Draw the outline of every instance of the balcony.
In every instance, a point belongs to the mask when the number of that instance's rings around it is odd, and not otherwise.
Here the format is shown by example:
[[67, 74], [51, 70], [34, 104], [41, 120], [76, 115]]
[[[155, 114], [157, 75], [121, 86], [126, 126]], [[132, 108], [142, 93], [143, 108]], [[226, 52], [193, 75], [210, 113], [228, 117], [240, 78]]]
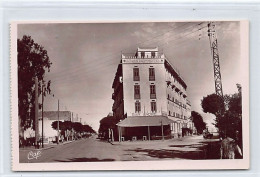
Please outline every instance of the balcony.
[[140, 81], [140, 76], [134, 76], [133, 80], [136, 81]]
[[113, 92], [112, 97], [112, 99], [115, 100], [115, 94]]
[[134, 99], [140, 99], [140, 94], [135, 94], [134, 97]]
[[150, 94], [150, 99], [156, 99], [156, 94]]
[[171, 81], [166, 81], [168, 87], [171, 83]]
[[155, 81], [155, 76], [149, 76], [149, 81]]

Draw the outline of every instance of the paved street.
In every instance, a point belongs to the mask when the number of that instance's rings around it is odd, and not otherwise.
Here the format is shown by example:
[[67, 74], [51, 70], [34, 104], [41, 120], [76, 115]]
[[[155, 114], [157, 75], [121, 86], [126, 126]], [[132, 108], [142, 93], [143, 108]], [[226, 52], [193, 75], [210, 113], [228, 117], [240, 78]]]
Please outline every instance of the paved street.
[[[124, 142], [120, 143], [116, 142], [112, 144], [105, 142], [99, 140], [94, 137], [89, 138], [76, 141], [62, 145], [57, 145], [44, 150], [26, 149], [20, 149], [20, 162], [25, 163], [50, 162], [80, 162], [103, 161], [116, 161], [157, 160], [185, 159], [214, 159], [219, 158], [219, 146], [218, 139], [210, 139], [206, 140], [201, 136], [193, 136], [191, 137], [186, 137], [177, 139], [149, 141]], [[31, 151], [36, 154], [39, 151], [37, 159], [34, 158], [29, 160], [28, 157], [28, 153]]]

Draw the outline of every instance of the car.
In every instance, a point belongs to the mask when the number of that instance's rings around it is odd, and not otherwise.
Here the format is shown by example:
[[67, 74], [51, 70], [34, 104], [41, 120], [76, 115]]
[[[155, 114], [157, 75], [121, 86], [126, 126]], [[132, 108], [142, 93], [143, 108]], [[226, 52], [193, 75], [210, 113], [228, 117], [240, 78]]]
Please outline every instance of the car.
[[203, 136], [205, 139], [211, 139], [213, 137], [213, 133], [205, 132], [204, 131]]

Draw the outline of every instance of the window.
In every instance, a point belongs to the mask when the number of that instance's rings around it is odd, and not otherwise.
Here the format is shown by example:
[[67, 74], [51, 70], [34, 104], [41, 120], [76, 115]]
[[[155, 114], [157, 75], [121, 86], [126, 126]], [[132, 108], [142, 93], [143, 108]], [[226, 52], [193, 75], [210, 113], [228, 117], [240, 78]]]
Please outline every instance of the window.
[[154, 58], [155, 58], [155, 52], [151, 52], [151, 57]]
[[136, 99], [140, 99], [140, 85], [134, 85], [134, 98]]
[[151, 110], [152, 112], [156, 112], [157, 111], [156, 106], [156, 102], [151, 102]]
[[139, 70], [139, 68], [133, 68], [133, 80], [136, 81], [140, 81]]
[[135, 112], [137, 113], [141, 112], [141, 103], [138, 101], [136, 101], [135, 104]]
[[141, 52], [141, 58], [144, 58], [145, 56], [145, 52]]
[[170, 100], [170, 95], [168, 93], [168, 100]]
[[155, 81], [155, 69], [153, 68], [149, 68], [149, 81]]
[[155, 85], [150, 85], [150, 99], [156, 99], [156, 94]]
[[169, 115], [170, 117], [171, 113], [169, 110]]

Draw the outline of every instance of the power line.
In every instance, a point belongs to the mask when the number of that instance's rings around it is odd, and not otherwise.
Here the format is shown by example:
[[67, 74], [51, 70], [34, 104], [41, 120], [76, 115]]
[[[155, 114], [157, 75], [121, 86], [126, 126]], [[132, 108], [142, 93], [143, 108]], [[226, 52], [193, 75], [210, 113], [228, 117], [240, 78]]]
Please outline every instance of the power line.
[[[98, 67], [92, 68], [85, 73], [86, 74], [90, 72], [91, 71], [95, 71], [100, 68], [102, 68], [100, 69], [104, 68], [104, 65], [99, 65]], [[115, 64], [119, 63], [116, 61], [114, 61], [108, 65], [106, 65], [106, 69], [107, 67], [108, 66], [112, 65]], [[57, 78], [52, 80], [55, 81], [56, 81], [62, 78], [66, 77], [67, 76], [66, 75], [62, 77], [57, 77], [59, 78], [56, 77]], [[77, 72], [73, 75], [74, 77], [77, 76], [78, 72], [79, 73], [81, 72], [79, 71]], [[182, 37], [186, 36], [186, 35], [182, 36], [184, 35], [181, 36], [178, 38], [177, 39], [180, 39]], [[192, 34], [190, 33], [188, 33], [187, 35]], [[192, 27], [193, 26], [189, 27], [188, 29]], [[193, 33], [197, 31], [197, 30], [193, 32], [192, 33]], [[64, 79], [67, 80], [66, 78]], [[171, 39], [170, 41], [172, 41]], [[169, 43], [168, 41], [167, 43]], [[163, 46], [162, 44], [161, 46]], [[62, 80], [64, 80], [63, 78]], [[176, 40], [176, 37], [175, 39]]]
[[[88, 71], [85, 75], [81, 74], [79, 76], [75, 75], [74, 76], [74, 77], [63, 80], [59, 80], [62, 81], [58, 83], [61, 83], [63, 81], [65, 81], [65, 83], [71, 81], [83, 81], [92, 76], [89, 75], [91, 73], [93, 73]], [[207, 26], [200, 28], [196, 30], [189, 32], [191, 33], [186, 33], [186, 34], [179, 37], [174, 40], [170, 40], [170, 41], [163, 45], [160, 46], [163, 46], [177, 40], [177, 39], [181, 39], [186, 36], [188, 36], [200, 30], [205, 28]], [[101, 66], [100, 70], [98, 70], [99, 72], [104, 70], [105, 69], [109, 69], [109, 67], [108, 67], [109, 65], [105, 65], [107, 66]], [[180, 44], [178, 43], [174, 44], [176, 45]], [[109, 64], [111, 65], [114, 63]], [[186, 40], [188, 40], [187, 38]], [[96, 73], [96, 70], [95, 71]], [[88, 75], [87, 74], [88, 72]]]
[[[174, 28], [158, 35], [151, 37], [151, 39], [141, 42], [140, 42], [135, 45], [140, 45], [145, 43], [148, 42], [155, 40], [155, 39], [168, 33], [173, 31], [174, 30], [184, 26], [189, 23], [190, 23], [192, 22], [187, 22], [181, 25], [182, 26], [177, 26]], [[82, 65], [82, 64], [78, 67], [73, 70], [76, 71], [80, 70], [80, 68], [90, 64], [96, 62], [94, 59], [94, 61], [92, 61]], [[102, 57], [102, 59], [111, 57], [119, 54], [121, 52], [119, 51], [117, 52], [113, 52], [113, 53], [106, 56]], [[54, 74], [53, 72], [51, 75], [55, 75], [56, 74], [61, 75], [62, 73], [66, 73], [68, 72], [67, 69], [65, 69], [59, 72]], [[98, 65], [100, 61], [101, 64], [104, 60], [98, 60], [96, 61], [98, 62], [94, 64], [97, 65]], [[128, 47], [120, 51], [124, 51], [133, 47], [131, 46], [129, 47]]]

